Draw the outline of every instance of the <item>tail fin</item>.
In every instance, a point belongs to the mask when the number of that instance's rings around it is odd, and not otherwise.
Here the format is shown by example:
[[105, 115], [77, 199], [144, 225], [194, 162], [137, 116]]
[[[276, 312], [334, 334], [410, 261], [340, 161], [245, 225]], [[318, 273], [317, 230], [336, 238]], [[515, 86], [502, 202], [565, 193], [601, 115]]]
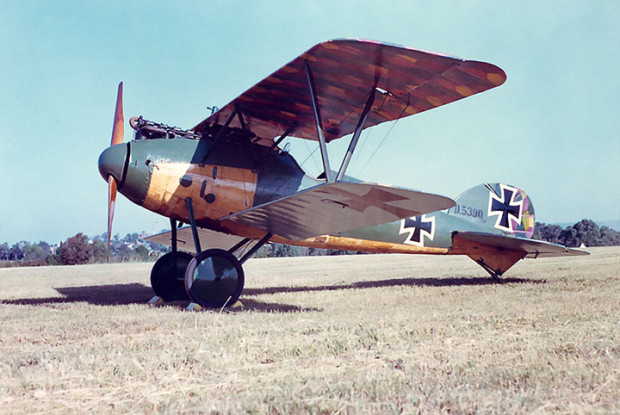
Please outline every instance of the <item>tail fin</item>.
[[534, 208], [530, 199], [524, 191], [514, 186], [500, 183], [488, 183], [476, 186], [464, 192], [455, 199], [457, 204], [448, 210], [448, 215], [456, 216], [486, 227], [493, 233], [498, 233], [527, 238], [531, 238], [534, 231], [535, 217]]

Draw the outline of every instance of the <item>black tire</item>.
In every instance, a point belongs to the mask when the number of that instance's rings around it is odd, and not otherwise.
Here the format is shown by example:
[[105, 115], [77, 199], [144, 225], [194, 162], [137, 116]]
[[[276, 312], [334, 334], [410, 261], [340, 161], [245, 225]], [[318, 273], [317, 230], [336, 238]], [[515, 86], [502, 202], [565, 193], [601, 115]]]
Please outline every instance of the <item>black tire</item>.
[[177, 251], [176, 253], [172, 252], [166, 254], [157, 260], [152, 269], [151, 274], [151, 285], [156, 295], [167, 301], [187, 300], [189, 298], [185, 288], [184, 279], [185, 271], [193, 256], [186, 252]]
[[200, 253], [190, 261], [185, 274], [185, 288], [191, 300], [204, 307], [213, 308], [219, 308], [235, 304], [241, 294], [244, 284], [244, 273], [241, 264], [233, 254], [221, 249], [210, 249]]

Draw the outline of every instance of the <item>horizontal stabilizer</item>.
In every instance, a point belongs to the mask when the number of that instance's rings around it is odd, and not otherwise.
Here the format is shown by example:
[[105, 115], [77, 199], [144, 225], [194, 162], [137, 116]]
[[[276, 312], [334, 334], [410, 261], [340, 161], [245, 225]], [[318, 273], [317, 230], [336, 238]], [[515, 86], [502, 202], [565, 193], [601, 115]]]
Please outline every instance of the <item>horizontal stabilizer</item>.
[[[570, 248], [560, 245], [538, 240], [494, 234], [478, 232], [455, 232], [454, 237], [455, 243], [458, 237], [470, 242], [492, 246], [500, 249], [526, 252], [525, 258], [532, 258], [581, 255], [589, 255], [589, 253], [580, 249]], [[457, 247], [462, 249], [462, 246]]]
[[[228, 250], [245, 238], [242, 237], [202, 228], [199, 228], [198, 231], [200, 243], [202, 250], [217, 248]], [[179, 250], [190, 252], [194, 252], [195, 248], [193, 238], [191, 227], [187, 226], [182, 228], [177, 229], [177, 246]], [[144, 238], [146, 240], [164, 245], [171, 246], [171, 230]]]
[[338, 233], [362, 227], [376, 225], [453, 207], [455, 203], [451, 198], [415, 191], [366, 183], [335, 182], [337, 183], [325, 183], [297, 193], [226, 217], [221, 219], [236, 221], [281, 236], [290, 240], [299, 240], [314, 236]]

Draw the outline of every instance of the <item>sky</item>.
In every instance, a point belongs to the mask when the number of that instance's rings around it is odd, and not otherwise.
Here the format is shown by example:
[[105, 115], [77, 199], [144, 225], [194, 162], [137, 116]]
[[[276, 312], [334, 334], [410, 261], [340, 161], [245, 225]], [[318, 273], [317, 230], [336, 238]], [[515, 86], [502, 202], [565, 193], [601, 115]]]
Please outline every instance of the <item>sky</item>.
[[[574, 223], [586, 217], [598, 221], [620, 221], [620, 145], [618, 129], [620, 102], [620, 11], [619, 1], [379, 1], [114, 1], [0, 1], [0, 242], [41, 241], [56, 243], [81, 232], [92, 236], [107, 231], [107, 186], [97, 170], [98, 155], [109, 145], [118, 82], [123, 81], [125, 120], [134, 115], [185, 128], [191, 128], [209, 115], [208, 106], [222, 106], [315, 44], [328, 39], [354, 37], [388, 42], [494, 64], [506, 71], [508, 81], [500, 87], [433, 110], [365, 131], [347, 173], [363, 180], [395, 185], [454, 197], [480, 183], [500, 181], [524, 188], [534, 203], [538, 221], [549, 223]], [[121, 234], [164, 229], [169, 220], [138, 207], [119, 194], [113, 232]], [[309, 173], [317, 174], [321, 159], [313, 142], [291, 139], [291, 152]], [[337, 160], [348, 143], [341, 139], [329, 144], [333, 160]], [[131, 140], [130, 128], [126, 126], [125, 141]]]

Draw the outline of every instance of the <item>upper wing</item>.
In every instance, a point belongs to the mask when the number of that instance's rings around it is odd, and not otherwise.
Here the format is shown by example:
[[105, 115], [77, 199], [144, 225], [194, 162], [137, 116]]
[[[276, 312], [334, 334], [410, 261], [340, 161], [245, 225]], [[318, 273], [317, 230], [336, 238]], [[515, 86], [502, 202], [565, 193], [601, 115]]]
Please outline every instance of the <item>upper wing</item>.
[[342, 39], [320, 43], [261, 81], [192, 129], [207, 136], [216, 132], [236, 109], [240, 115], [233, 118], [229, 126], [249, 129], [261, 144], [272, 145], [272, 139], [285, 133], [291, 136], [317, 141], [316, 125], [305, 68], [307, 63], [313, 78], [325, 137], [328, 141], [350, 134], [354, 131], [363, 109], [372, 91], [377, 91], [365, 127], [372, 126], [428, 110], [501, 85], [507, 77], [499, 67], [483, 62], [469, 61], [434, 53], [383, 43], [353, 39]]
[[[457, 238], [461, 238], [472, 243], [471, 248], [475, 247], [475, 243], [493, 246], [501, 250], [521, 251], [525, 253], [524, 257], [529, 258], [549, 257], [571, 255], [590, 255], [587, 251], [567, 247], [543, 241], [535, 240], [524, 238], [478, 232], [459, 232], [455, 233], [454, 241], [457, 241]], [[462, 242], [460, 248], [464, 248]]]
[[283, 198], [233, 214], [221, 219], [235, 221], [293, 240], [299, 240], [314, 236], [342, 232], [361, 227], [375, 225], [439, 210], [448, 209], [456, 203], [447, 197], [403, 189], [364, 183], [337, 182], [335, 183], [325, 183]]
[[[245, 238], [239, 236], [211, 230], [203, 228], [198, 228], [198, 232], [201, 248], [204, 250], [212, 248], [218, 248], [228, 250]], [[191, 227], [187, 226], [182, 228], [177, 229], [177, 245], [179, 250], [194, 252], [195, 248], [193, 238]], [[164, 245], [171, 246], [171, 231], [167, 231], [144, 238], [146, 240]]]

